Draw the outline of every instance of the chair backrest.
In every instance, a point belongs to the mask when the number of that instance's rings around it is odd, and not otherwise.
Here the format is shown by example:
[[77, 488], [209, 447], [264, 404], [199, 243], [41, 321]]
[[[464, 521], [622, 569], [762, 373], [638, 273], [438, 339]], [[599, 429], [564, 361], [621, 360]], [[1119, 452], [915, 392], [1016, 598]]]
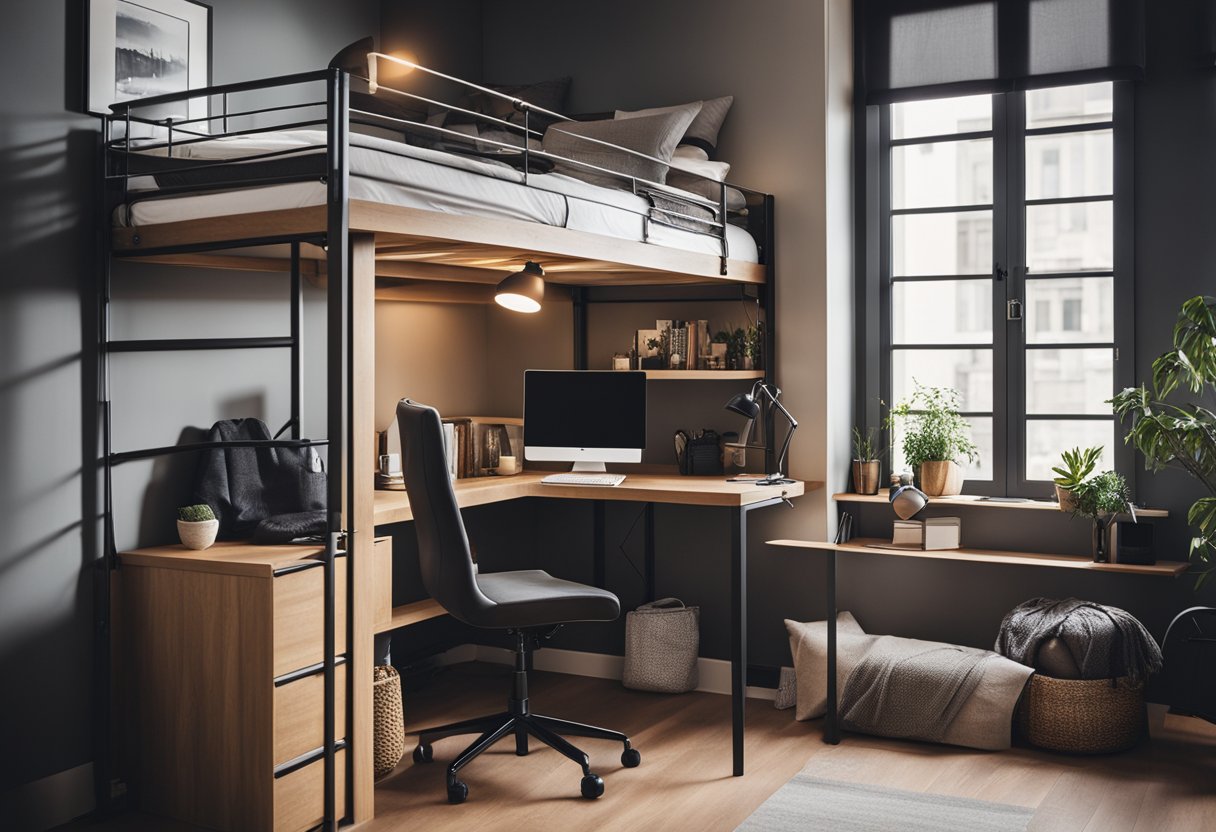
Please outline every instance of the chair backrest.
[[479, 613], [495, 605], [478, 588], [466, 532], [448, 471], [440, 415], [434, 408], [403, 398], [397, 405], [397, 418], [401, 441], [403, 474], [418, 541], [422, 581], [431, 597], [456, 618], [469, 624], [478, 624]]

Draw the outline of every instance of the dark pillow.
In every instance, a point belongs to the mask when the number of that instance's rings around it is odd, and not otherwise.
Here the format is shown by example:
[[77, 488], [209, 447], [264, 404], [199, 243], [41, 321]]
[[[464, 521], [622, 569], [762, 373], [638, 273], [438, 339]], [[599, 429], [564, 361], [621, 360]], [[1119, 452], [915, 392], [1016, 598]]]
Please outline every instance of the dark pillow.
[[[664, 113], [627, 119], [584, 122], [560, 122], [546, 130], [543, 141], [544, 151], [653, 182], [664, 183], [673, 151], [700, 108], [691, 106]], [[604, 187], [628, 188], [628, 181], [572, 164], [557, 162], [555, 171]], [[658, 162], [579, 138], [585, 137], [607, 142], [658, 158]]]
[[[701, 148], [712, 158], [722, 124], [733, 102], [733, 95], [700, 101], [701, 107], [696, 117], [689, 126], [681, 142]], [[635, 111], [616, 111], [615, 118], [623, 119], [652, 115], [685, 107], [690, 105], [677, 105], [673, 107], [664, 107], [652, 108]]]
[[[533, 105], [557, 113], [563, 113], [571, 80], [569, 76], [530, 84], [509, 85], [497, 84], [482, 85], [505, 95], [523, 100]], [[511, 101], [486, 93], [474, 90], [457, 103], [466, 109], [523, 126], [524, 114], [515, 108]], [[432, 118], [441, 112], [445, 114], [443, 126], [465, 123], [476, 123], [482, 128], [502, 129], [490, 122], [461, 112], [441, 110], [432, 105], [430, 114]], [[529, 128], [541, 134], [559, 119], [533, 112], [528, 119]]]

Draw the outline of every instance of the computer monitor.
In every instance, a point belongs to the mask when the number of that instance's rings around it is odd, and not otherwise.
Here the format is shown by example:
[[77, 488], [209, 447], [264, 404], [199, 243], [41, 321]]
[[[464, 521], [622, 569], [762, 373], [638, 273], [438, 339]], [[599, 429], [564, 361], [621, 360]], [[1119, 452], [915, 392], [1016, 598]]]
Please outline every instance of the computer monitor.
[[528, 461], [571, 461], [574, 471], [605, 471], [605, 463], [641, 462], [646, 437], [646, 376], [644, 372], [622, 371], [562, 371], [526, 370], [524, 384], [524, 455]]

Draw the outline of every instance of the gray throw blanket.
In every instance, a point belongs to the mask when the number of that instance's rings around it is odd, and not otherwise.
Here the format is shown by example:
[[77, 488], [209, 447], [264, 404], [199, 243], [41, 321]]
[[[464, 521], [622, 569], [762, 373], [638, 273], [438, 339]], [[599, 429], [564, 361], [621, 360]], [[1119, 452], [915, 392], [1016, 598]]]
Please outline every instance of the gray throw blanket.
[[650, 213], [651, 220], [675, 227], [696, 232], [715, 234], [719, 230], [712, 224], [717, 218], [717, 211], [698, 204], [664, 195], [654, 190], [645, 193], [652, 206]]
[[844, 684], [840, 711], [843, 728], [884, 736], [940, 742], [962, 706], [973, 693], [983, 677], [983, 664], [994, 655], [985, 650], [915, 641], [884, 635], [878, 639], [865, 657], [853, 670]]
[[1137, 619], [1122, 609], [1071, 598], [1061, 600], [1037, 598], [1025, 602], [1014, 608], [1003, 620], [995, 646], [996, 651], [1015, 661], [1034, 666], [1042, 643], [1053, 638], [1059, 638], [1065, 643], [1084, 679], [1117, 678], [1127, 676], [1135, 683], [1161, 669], [1161, 653], [1157, 643]]

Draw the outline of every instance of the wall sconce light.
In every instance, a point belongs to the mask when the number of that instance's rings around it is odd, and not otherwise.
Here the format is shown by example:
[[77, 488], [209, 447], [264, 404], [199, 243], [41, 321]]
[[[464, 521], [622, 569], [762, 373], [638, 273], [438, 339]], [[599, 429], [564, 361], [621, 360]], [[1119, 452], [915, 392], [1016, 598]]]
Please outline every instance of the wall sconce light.
[[545, 289], [544, 272], [540, 265], [532, 261], [527, 261], [523, 269], [506, 277], [498, 284], [495, 294], [495, 302], [509, 310], [525, 313], [535, 313], [540, 311]]

